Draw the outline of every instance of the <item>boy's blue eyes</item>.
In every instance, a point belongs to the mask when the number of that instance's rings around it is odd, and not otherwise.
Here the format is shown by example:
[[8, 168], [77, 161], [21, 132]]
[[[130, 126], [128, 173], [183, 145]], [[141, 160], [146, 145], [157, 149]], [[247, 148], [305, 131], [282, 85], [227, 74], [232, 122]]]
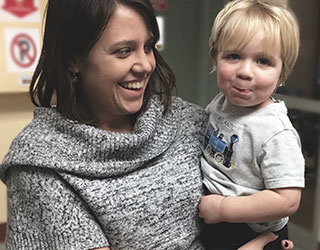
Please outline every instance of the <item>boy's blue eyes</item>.
[[268, 59], [264, 58], [260, 58], [256, 61], [260, 64], [265, 65], [270, 65], [270, 61]]
[[[255, 61], [259, 64], [264, 65], [271, 65], [271, 63], [269, 59], [265, 58], [259, 58]], [[228, 54], [226, 57], [227, 59], [232, 60], [240, 60], [241, 58], [241, 56], [237, 54]]]
[[230, 54], [226, 56], [228, 57], [226, 58], [234, 60], [239, 59], [240, 59], [240, 56], [236, 54]]

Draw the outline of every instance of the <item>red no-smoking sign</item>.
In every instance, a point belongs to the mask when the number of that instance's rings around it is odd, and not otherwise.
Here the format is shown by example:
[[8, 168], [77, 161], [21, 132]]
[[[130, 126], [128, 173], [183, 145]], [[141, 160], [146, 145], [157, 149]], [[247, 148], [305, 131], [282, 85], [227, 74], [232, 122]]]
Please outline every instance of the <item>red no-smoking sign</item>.
[[7, 62], [7, 68], [9, 72], [33, 72], [36, 66], [38, 61], [40, 48], [40, 44], [39, 29], [17, 28], [9, 28], [5, 30], [5, 47]]
[[13, 61], [19, 66], [25, 68], [30, 67], [35, 61], [37, 57], [37, 48], [35, 42], [34, 42], [32, 37], [27, 34], [20, 33], [15, 36], [12, 41], [10, 47], [10, 53]]

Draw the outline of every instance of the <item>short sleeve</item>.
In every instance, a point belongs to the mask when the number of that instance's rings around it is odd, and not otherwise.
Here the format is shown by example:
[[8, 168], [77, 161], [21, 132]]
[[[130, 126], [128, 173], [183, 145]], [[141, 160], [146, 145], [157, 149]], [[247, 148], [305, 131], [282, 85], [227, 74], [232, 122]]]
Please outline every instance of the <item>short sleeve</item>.
[[9, 169], [7, 173], [6, 183], [8, 195], [8, 227], [6, 239], [6, 247], [8, 250], [15, 249], [50, 249], [54, 250], [71, 249], [88, 249], [101, 247], [109, 245], [107, 239], [98, 223], [77, 194], [57, 173], [51, 170], [33, 167], [22, 167], [16, 166]]
[[298, 136], [294, 131], [288, 129], [280, 132], [275, 135], [265, 143], [263, 147], [261, 159], [261, 170], [264, 180], [266, 188], [270, 189], [274, 188], [297, 187], [304, 187], [304, 174], [305, 164], [304, 159], [301, 148], [300, 140]]

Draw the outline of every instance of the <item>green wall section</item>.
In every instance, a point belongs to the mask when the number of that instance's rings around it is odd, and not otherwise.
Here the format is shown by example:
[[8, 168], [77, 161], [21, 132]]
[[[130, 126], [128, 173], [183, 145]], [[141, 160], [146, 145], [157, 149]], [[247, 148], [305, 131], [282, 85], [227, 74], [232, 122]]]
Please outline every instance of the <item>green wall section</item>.
[[215, 75], [210, 73], [212, 67], [212, 63], [208, 51], [208, 41], [213, 21], [218, 11], [223, 7], [223, 0], [168, 0], [167, 11], [156, 12], [158, 16], [163, 16], [164, 20], [164, 49], [160, 52], [172, 68], [176, 76], [178, 92], [178, 95], [187, 100], [198, 104], [205, 107], [212, 98], [217, 92]]

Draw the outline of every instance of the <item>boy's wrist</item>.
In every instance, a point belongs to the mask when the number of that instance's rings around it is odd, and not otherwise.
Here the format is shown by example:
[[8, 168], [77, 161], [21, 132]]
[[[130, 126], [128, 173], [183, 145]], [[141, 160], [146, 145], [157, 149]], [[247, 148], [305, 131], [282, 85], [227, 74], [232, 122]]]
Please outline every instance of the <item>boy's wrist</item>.
[[245, 202], [244, 200], [240, 201], [239, 200], [240, 197], [227, 196], [222, 199], [220, 207], [220, 213], [221, 217], [224, 222], [237, 223], [244, 222], [247, 220], [241, 220], [244, 218], [240, 218], [243, 216], [242, 211], [241, 212], [242, 207], [238, 207]]
[[220, 209], [221, 221], [226, 222], [232, 222], [229, 217], [229, 205], [231, 201], [232, 198], [235, 198], [233, 197], [223, 197], [222, 201], [221, 199]]

